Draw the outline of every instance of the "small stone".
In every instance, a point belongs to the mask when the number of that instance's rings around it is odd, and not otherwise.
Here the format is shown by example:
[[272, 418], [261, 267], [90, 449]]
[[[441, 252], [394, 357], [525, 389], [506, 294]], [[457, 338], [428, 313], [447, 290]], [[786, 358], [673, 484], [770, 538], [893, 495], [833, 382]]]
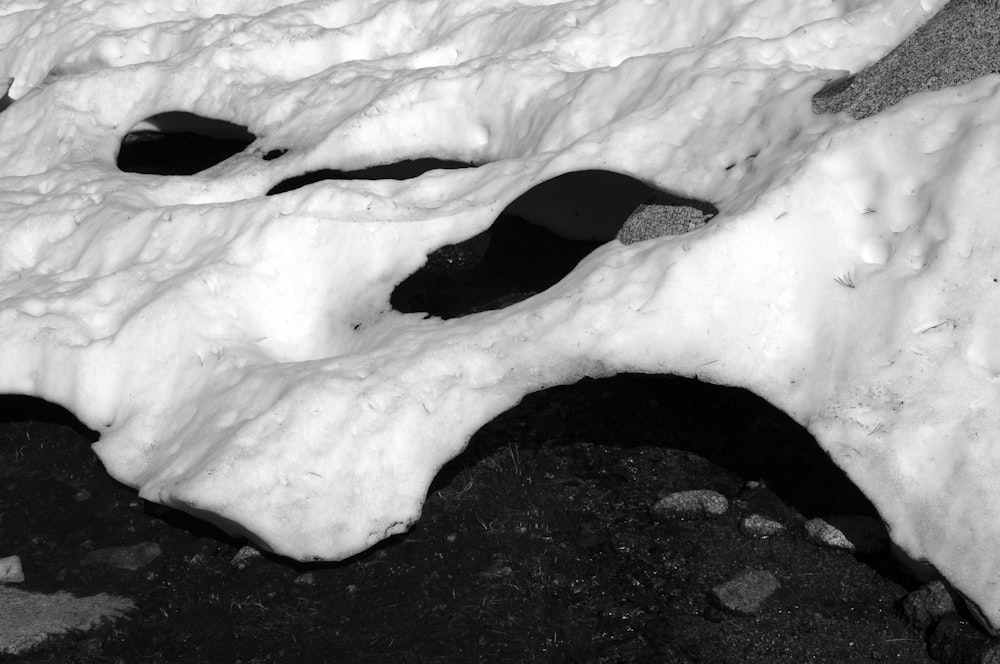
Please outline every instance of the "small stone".
[[239, 549], [230, 562], [230, 564], [240, 569], [243, 569], [255, 559], [262, 557], [261, 552], [248, 544]]
[[875, 553], [885, 548], [888, 538], [884, 525], [874, 518], [863, 516], [846, 516], [842, 517], [830, 517], [826, 519], [817, 518], [807, 521], [804, 526], [807, 538], [814, 543], [833, 548], [865, 554]]
[[710, 490], [692, 490], [688, 491], [675, 492], [661, 498], [653, 507], [653, 512], [661, 516], [693, 518], [724, 515], [728, 510], [728, 500], [720, 493]]
[[90, 551], [82, 557], [81, 562], [85, 565], [101, 565], [134, 571], [144, 567], [160, 556], [162, 552], [158, 544], [151, 542], [144, 542], [139, 544], [128, 546], [107, 547]]
[[785, 530], [784, 524], [759, 514], [753, 513], [742, 518], [739, 525], [741, 532], [750, 537], [757, 538], [765, 538], [779, 534]]
[[709, 594], [710, 601], [716, 606], [721, 609], [740, 616], [748, 616], [756, 614], [762, 605], [780, 586], [776, 577], [768, 571], [755, 570], [746, 572], [713, 588]]
[[942, 581], [933, 581], [910, 593], [905, 597], [902, 603], [902, 610], [908, 622], [916, 629], [923, 631], [949, 613], [955, 612], [956, 608], [952, 598], [945, 585]]
[[312, 572], [308, 572], [300, 575], [295, 578], [293, 582], [295, 585], [311, 586], [315, 585], [315, 576]]
[[0, 558], [0, 584], [13, 583], [19, 583], [25, 580], [20, 558], [16, 555], [12, 555], [4, 558]]

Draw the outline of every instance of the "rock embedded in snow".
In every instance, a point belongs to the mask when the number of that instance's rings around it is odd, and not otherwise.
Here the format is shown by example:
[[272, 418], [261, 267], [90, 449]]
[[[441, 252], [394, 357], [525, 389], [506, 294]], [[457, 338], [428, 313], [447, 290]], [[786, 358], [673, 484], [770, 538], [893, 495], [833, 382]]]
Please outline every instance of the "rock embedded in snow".
[[936, 90], [961, 84], [975, 78], [1000, 71], [1000, 9], [995, 1], [952, 0], [928, 22], [917, 29], [916, 34], [875, 64], [854, 75], [836, 81], [818, 94], [812, 102], [817, 112], [845, 111], [859, 119], [870, 117], [918, 90]]
[[629, 244], [666, 235], [681, 235], [700, 228], [711, 218], [711, 214], [685, 200], [660, 193], [655, 195], [642, 203], [630, 214], [615, 238], [624, 244]]
[[710, 490], [691, 490], [671, 493], [659, 499], [654, 505], [652, 509], [655, 514], [667, 517], [690, 518], [698, 518], [720, 516], [726, 513], [729, 508], [728, 500], [720, 493]]
[[[1000, 160], [1000, 75], [912, 96], [868, 119], [812, 112], [812, 96], [829, 83], [880, 60], [944, 5], [943, 0], [762, 0], [713, 4], [603, 0], [546, 4], [510, 2], [427, 4], [401, 0], [286, 3], [216, 0], [206, 5], [93, 2], [52, 6], [14, 0], [0, 30], [0, 79], [12, 79], [0, 129], [0, 392], [36, 395], [66, 407], [102, 436], [94, 448], [111, 474], [153, 501], [188, 511], [280, 554], [302, 559], [343, 559], [415, 523], [434, 475], [483, 424], [539, 388], [622, 372], [671, 373], [751, 389], [804, 425], [877, 507], [897, 544], [914, 559], [930, 561], [981, 610], [987, 623], [1000, 627], [1000, 453], [997, 446], [1000, 394], [1000, 230], [993, 221], [1000, 194], [993, 185]], [[391, 309], [392, 290], [438, 249], [478, 236], [506, 209], [569, 238], [606, 242], [557, 284], [519, 303], [449, 320]], [[255, 139], [241, 152], [193, 176], [123, 173], [115, 163], [124, 135], [176, 111], [245, 128]], [[719, 213], [700, 229], [626, 245], [610, 240], [651, 189], [713, 204]], [[428, 157], [478, 166], [431, 170], [406, 180], [324, 180], [266, 197], [279, 184], [316, 171], [348, 172]]]

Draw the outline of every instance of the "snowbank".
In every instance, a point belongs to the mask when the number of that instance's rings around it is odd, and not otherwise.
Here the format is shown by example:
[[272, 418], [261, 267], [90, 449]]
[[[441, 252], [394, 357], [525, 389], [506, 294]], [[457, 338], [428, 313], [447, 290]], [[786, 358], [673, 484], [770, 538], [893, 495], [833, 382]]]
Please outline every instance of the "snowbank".
[[[96, 451], [111, 473], [147, 498], [191, 512], [298, 559], [342, 559], [415, 522], [432, 478], [481, 425], [531, 391], [588, 376], [633, 371], [676, 373], [753, 389], [805, 425], [879, 508], [895, 542], [915, 558], [929, 560], [1000, 626], [1000, 454], [996, 453], [1000, 317], [999, 190], [990, 187], [1000, 166], [1000, 75], [909, 99], [869, 120], [812, 113], [810, 99], [824, 84], [881, 58], [944, 3], [940, 0], [734, 0], [724, 3], [625, 0], [420, 2], [403, 0], [147, 2], [117, 0], [41, 3], [13, 0], [0, 24], [0, 78], [13, 77], [0, 130], [0, 389], [60, 402], [102, 435]], [[676, 195], [712, 201], [721, 213], [697, 232], [628, 245], [610, 241], [550, 290], [508, 308], [445, 321], [391, 310], [388, 296], [435, 248], [475, 236], [522, 193], [563, 173], [591, 169], [614, 170]], [[120, 172], [114, 161], [124, 134], [148, 118], [174, 110], [244, 125], [257, 139], [241, 154], [194, 176], [159, 176]], [[426, 157], [482, 164], [401, 181], [326, 181], [267, 198], [263, 194], [284, 179], [322, 168], [349, 170]], [[539, 220], [568, 235], [585, 238], [606, 232], [600, 213]]]

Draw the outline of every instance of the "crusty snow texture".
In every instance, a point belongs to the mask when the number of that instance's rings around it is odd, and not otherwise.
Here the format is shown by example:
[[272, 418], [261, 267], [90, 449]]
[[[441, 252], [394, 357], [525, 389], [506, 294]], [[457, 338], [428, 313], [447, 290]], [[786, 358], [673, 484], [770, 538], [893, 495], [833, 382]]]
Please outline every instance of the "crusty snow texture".
[[[810, 99], [826, 82], [878, 60], [943, 5], [943, 0], [734, 0], [714, 2], [618, 0], [359, 0], [265, 1], [11, 0], [0, 11], [0, 80], [13, 79], [0, 126], [0, 392], [32, 394], [64, 405], [102, 436], [95, 449], [111, 473], [149, 499], [197, 514], [279, 553], [302, 559], [342, 559], [414, 524], [434, 474], [480, 426], [530, 392], [583, 377], [630, 371], [676, 373], [753, 389], [806, 426], [881, 510], [896, 543], [916, 559], [927, 559], [980, 607], [990, 623], [1000, 625], [1000, 416], [998, 412], [1000, 252], [1000, 76], [915, 96], [868, 120], [812, 113]], [[390, 291], [438, 247], [474, 236], [520, 195], [559, 174], [590, 168], [624, 173], [675, 195], [712, 201], [721, 213], [699, 231], [628, 245], [608, 241], [555, 287], [506, 309], [445, 321], [391, 310]], [[114, 161], [123, 134], [151, 115], [178, 110], [248, 126], [258, 139], [242, 153], [194, 177], [120, 173]], [[461, 160], [480, 167], [427, 173], [408, 181], [326, 181], [265, 199], [264, 192], [283, 179], [321, 168], [348, 170], [420, 157]], [[599, 205], [534, 219], [570, 237], [614, 237]]]

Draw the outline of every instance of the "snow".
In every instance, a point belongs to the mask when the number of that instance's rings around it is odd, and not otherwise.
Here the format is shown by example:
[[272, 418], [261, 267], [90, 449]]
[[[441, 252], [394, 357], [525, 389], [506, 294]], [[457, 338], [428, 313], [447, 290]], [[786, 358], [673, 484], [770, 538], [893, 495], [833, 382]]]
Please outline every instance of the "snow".
[[[915, 559], [929, 561], [981, 610], [989, 624], [1000, 626], [1000, 495], [996, 492], [1000, 309], [996, 174], [1000, 161], [1000, 75], [917, 96], [867, 120], [812, 113], [810, 97], [828, 82], [880, 59], [944, 4], [942, 0], [735, 0], [713, 3], [576, 0], [565, 2], [365, 0], [158, 2], [96, 0], [50, 3], [16, 0], [6, 5], [0, 35], [0, 79], [13, 78], [0, 132], [0, 392], [36, 395], [65, 406], [102, 435], [94, 449], [111, 474], [154, 501], [189, 511], [281, 554], [301, 559], [343, 559], [416, 522], [431, 479], [481, 425], [539, 388], [622, 371], [670, 372], [752, 389], [805, 425], [881, 511], [895, 543]], [[389, 294], [433, 249], [477, 235], [525, 191], [565, 173], [591, 169], [619, 172], [680, 196], [712, 201], [720, 213], [696, 232], [630, 244], [610, 240], [550, 290], [507, 308], [445, 321], [391, 310]], [[247, 126], [256, 139], [243, 153], [193, 177], [121, 173], [114, 162], [123, 134], [152, 116], [173, 110]], [[286, 178], [321, 168], [350, 170], [425, 156], [481, 164], [400, 181], [326, 181], [267, 198], [265, 192]], [[614, 237], [600, 205], [554, 213], [541, 202], [518, 212], [570, 237]], [[628, 191], [607, 191], [609, 204], [628, 200]]]

